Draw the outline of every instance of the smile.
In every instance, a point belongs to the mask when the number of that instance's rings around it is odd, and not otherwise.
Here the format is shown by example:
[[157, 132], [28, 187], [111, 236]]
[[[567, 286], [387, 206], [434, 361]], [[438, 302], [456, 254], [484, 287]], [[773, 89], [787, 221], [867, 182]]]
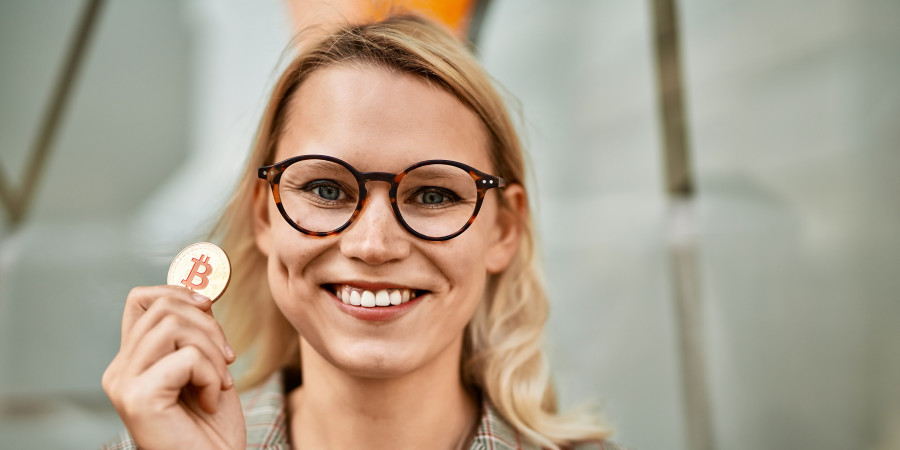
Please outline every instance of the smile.
[[384, 307], [397, 306], [406, 303], [427, 292], [408, 288], [394, 288], [368, 289], [357, 286], [346, 284], [331, 284], [324, 287], [346, 305], [359, 306], [367, 308]]

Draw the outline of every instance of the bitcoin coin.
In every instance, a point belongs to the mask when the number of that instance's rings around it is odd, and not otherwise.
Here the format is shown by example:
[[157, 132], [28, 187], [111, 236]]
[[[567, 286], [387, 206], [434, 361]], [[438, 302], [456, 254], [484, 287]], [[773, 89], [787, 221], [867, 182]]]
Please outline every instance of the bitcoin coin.
[[175, 257], [170, 266], [167, 277], [167, 284], [184, 287], [207, 297], [214, 301], [218, 299], [227, 287], [230, 280], [231, 271], [229, 259], [223, 250], [214, 244], [206, 242], [198, 242], [190, 245], [184, 249]]

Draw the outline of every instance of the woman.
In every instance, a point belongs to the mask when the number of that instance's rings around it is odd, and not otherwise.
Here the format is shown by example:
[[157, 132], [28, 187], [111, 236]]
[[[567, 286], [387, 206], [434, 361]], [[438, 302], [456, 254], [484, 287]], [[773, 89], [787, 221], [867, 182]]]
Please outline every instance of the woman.
[[[349, 26], [310, 45], [286, 70], [273, 91], [242, 181], [217, 230], [235, 266], [230, 290], [220, 302], [233, 351], [211, 312], [211, 302], [177, 286], [134, 288], [125, 305], [121, 350], [103, 376], [104, 387], [136, 443], [143, 448], [231, 448], [244, 446], [318, 448], [617, 448], [605, 440], [609, 432], [585, 415], [558, 416], [540, 341], [548, 307], [534, 264], [534, 240], [525, 187], [522, 150], [503, 103], [470, 53], [446, 31], [424, 20], [408, 16], [360, 26]], [[250, 359], [240, 384], [251, 389], [239, 399], [227, 367], [243, 351]], [[124, 435], [119, 448], [134, 444]]]

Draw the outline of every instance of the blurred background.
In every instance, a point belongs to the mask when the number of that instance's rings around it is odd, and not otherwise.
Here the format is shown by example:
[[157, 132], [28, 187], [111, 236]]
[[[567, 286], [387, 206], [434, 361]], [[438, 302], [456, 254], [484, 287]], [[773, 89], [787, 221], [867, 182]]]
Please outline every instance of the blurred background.
[[[712, 1], [483, 0], [468, 35], [477, 36], [479, 57], [521, 113], [521, 130], [533, 161], [535, 199], [552, 308], [547, 343], [563, 407], [589, 401], [600, 407], [616, 431], [614, 440], [640, 449], [900, 449], [900, 105], [900, 2], [889, 0]], [[100, 375], [118, 350], [120, 318], [125, 295], [133, 285], [163, 284], [169, 261], [184, 245], [203, 238], [240, 171], [266, 97], [285, 59], [296, 18], [282, 0], [109, 0], [87, 21], [90, 1], [0, 0], [0, 185], [4, 209], [0, 213], [0, 448], [94, 448], [123, 427], [100, 387]], [[41, 145], [61, 82], [86, 21], [91, 25], [52, 139]]]

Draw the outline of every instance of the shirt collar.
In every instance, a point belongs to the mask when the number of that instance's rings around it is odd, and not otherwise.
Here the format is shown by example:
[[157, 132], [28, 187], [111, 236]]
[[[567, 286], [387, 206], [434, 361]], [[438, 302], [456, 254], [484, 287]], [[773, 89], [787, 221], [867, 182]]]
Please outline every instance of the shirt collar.
[[[241, 397], [247, 429], [248, 448], [274, 449], [290, 449], [290, 439], [286, 422], [287, 418], [285, 400], [283, 374], [279, 371], [271, 377], [259, 387], [244, 393]], [[489, 401], [483, 400], [480, 421], [469, 450], [536, 450], [540, 447], [529, 442], [499, 414]]]

